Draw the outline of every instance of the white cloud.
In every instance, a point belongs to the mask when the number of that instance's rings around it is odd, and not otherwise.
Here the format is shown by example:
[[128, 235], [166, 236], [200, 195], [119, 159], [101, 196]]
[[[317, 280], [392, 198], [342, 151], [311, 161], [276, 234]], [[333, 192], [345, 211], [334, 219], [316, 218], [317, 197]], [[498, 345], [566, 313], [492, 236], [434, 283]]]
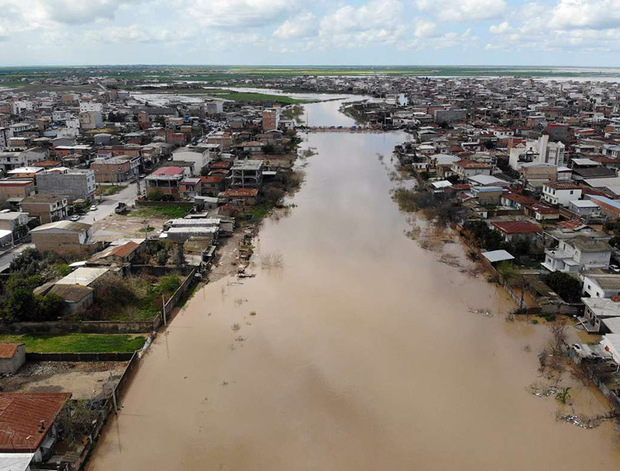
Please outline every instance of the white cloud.
[[505, 0], [414, 0], [414, 4], [421, 10], [432, 14], [438, 19], [444, 21], [465, 22], [469, 21], [494, 19], [499, 17], [506, 11], [507, 5]]
[[423, 19], [416, 19], [414, 22], [414, 36], [417, 38], [424, 38], [433, 36], [435, 32], [436, 28], [436, 24], [431, 21]]
[[51, 20], [59, 23], [68, 24], [86, 24], [101, 19], [113, 20], [116, 12], [121, 5], [130, 5], [139, 3], [140, 0], [45, 0], [38, 2], [44, 10], [47, 17]]
[[187, 8], [190, 17], [207, 26], [236, 28], [241, 27], [260, 27], [277, 23], [299, 8], [299, 0], [194, 0]]
[[307, 12], [298, 15], [283, 22], [274, 32], [274, 36], [284, 39], [297, 38], [305, 38], [314, 35], [317, 31], [317, 20], [314, 14]]
[[491, 25], [489, 29], [489, 31], [493, 34], [503, 34], [509, 31], [510, 27], [510, 24], [506, 21], [503, 22], [497, 25]]
[[584, 28], [602, 29], [620, 26], [620, 0], [560, 0], [551, 13], [550, 26], [559, 29]]
[[174, 42], [186, 40], [193, 36], [189, 30], [177, 31], [172, 31], [160, 28], [155, 29], [151, 28], [146, 29], [142, 26], [137, 24], [126, 26], [112, 26], [94, 31], [90, 31], [85, 34], [85, 39], [90, 40], [122, 44], [131, 42], [146, 43]]
[[403, 4], [398, 0], [372, 0], [357, 8], [350, 5], [346, 5], [338, 9], [334, 12], [323, 17], [320, 23], [320, 29], [325, 34], [340, 34], [348, 32], [357, 32], [388, 28], [395, 26], [401, 20], [404, 9]]

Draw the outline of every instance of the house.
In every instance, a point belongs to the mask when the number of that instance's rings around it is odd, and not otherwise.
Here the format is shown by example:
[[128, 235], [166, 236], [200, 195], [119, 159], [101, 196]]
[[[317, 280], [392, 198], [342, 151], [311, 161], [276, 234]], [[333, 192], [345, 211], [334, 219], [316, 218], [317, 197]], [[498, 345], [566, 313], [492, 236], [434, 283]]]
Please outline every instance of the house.
[[129, 241], [122, 241], [115, 246], [116, 242], [102, 252], [95, 255], [94, 258], [101, 260], [123, 264], [131, 263], [142, 250], [143, 252], [144, 246], [143, 241], [137, 241], [131, 240]]
[[91, 165], [91, 169], [94, 171], [96, 183], [117, 183], [134, 181], [138, 177], [141, 160], [141, 157], [135, 156], [122, 155], [120, 156], [105, 159], [99, 158], [94, 161]]
[[17, 180], [9, 179], [7, 180], [0, 180], [0, 202], [11, 201], [11, 200], [20, 201], [25, 197], [33, 195], [35, 192], [35, 185], [32, 179]]
[[0, 433], [0, 453], [33, 453], [32, 463], [39, 463], [45, 461], [51, 456], [58, 437], [57, 426], [57, 421], [67, 402], [71, 397], [71, 393], [0, 393], [0, 429], [6, 433]]
[[59, 296], [63, 299], [66, 308], [72, 313], [84, 311], [94, 304], [94, 289], [88, 286], [84, 286], [77, 284], [56, 284], [48, 291]]
[[81, 250], [86, 249], [91, 237], [91, 225], [83, 223], [63, 220], [42, 225], [31, 230], [32, 241], [40, 252], [48, 250], [59, 252], [64, 251]]
[[61, 196], [47, 195], [34, 195], [24, 198], [19, 205], [22, 211], [27, 213], [32, 217], [38, 217], [41, 223], [50, 223], [55, 221], [59, 221], [66, 218], [68, 213], [67, 210], [68, 203], [66, 198]]
[[21, 343], [0, 343], [0, 374], [7, 374], [14, 375], [26, 361], [26, 353], [25, 344]]
[[256, 204], [258, 197], [258, 190], [253, 188], [239, 188], [237, 189], [229, 189], [224, 192], [223, 197], [227, 204], [238, 206], [253, 206]]
[[608, 270], [611, 257], [611, 248], [607, 242], [602, 240], [593, 240], [584, 236], [578, 236], [569, 240], [561, 240], [557, 249], [545, 249], [545, 262], [541, 265], [550, 271], [577, 272], [587, 269], [599, 268]]
[[186, 167], [169, 166], [167, 167], [161, 167], [146, 177], [147, 191], [159, 191], [165, 195], [169, 195], [176, 199], [178, 199], [180, 195], [180, 184], [185, 178], [190, 176], [190, 170]]
[[263, 172], [263, 160], [236, 160], [231, 169], [231, 188], [260, 188], [262, 184]]
[[487, 163], [464, 159], [454, 163], [452, 166], [452, 172], [457, 175], [464, 180], [476, 175], [491, 175], [493, 166]]
[[537, 224], [527, 221], [494, 221], [490, 224], [502, 234], [503, 239], [507, 242], [511, 242], [517, 240], [523, 240], [523, 239], [532, 241], [536, 239], [538, 235], [542, 232], [542, 228]]
[[478, 174], [467, 178], [468, 182], [473, 186], [490, 186], [506, 188], [510, 187], [510, 183], [505, 180], [496, 177], [491, 175]]
[[107, 274], [111, 269], [107, 267], [79, 267], [68, 275], [55, 282], [56, 285], [78, 285], [92, 288], [96, 287], [101, 278]]
[[575, 200], [569, 202], [568, 210], [573, 213], [581, 217], [596, 216], [600, 214], [600, 207], [595, 201], [591, 200]]
[[620, 294], [620, 275], [616, 274], [585, 274], [582, 276], [583, 280], [583, 285], [582, 292], [583, 294], [593, 298], [611, 298]]
[[543, 190], [542, 199], [552, 205], [560, 205], [567, 208], [572, 200], [579, 200], [582, 195], [582, 191], [581, 187], [575, 184], [566, 182], [556, 182], [552, 183], [547, 183], [543, 184]]
[[480, 205], [485, 206], [496, 206], [500, 204], [502, 194], [504, 193], [504, 189], [499, 186], [478, 186], [471, 188], [471, 193], [478, 201]]
[[215, 196], [225, 189], [225, 175], [221, 174], [209, 174], [211, 175], [201, 177], [202, 189], [202, 195]]
[[96, 178], [94, 170], [84, 169], [71, 169], [60, 167], [40, 172], [36, 175], [37, 187], [39, 194], [58, 196], [62, 196], [72, 201], [82, 199], [90, 201], [94, 198], [96, 187]]
[[620, 217], [620, 201], [613, 200], [607, 197], [595, 195], [590, 195], [590, 200], [597, 204], [603, 214], [611, 218], [616, 219]]
[[605, 333], [610, 331], [605, 324], [605, 319], [620, 318], [620, 304], [619, 302], [604, 298], [591, 298], [585, 297], [581, 299], [585, 306], [583, 317], [578, 318], [587, 331], [591, 333]]

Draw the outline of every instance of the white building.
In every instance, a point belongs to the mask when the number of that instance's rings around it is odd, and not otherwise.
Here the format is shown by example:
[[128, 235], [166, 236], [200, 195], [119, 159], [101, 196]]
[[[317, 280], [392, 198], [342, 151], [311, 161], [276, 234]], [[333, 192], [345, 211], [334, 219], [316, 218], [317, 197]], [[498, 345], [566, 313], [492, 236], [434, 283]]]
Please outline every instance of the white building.
[[87, 112], [96, 112], [103, 113], [103, 104], [101, 103], [96, 102], [92, 101], [82, 101], [79, 103], [79, 107], [80, 113]]
[[542, 198], [544, 201], [553, 205], [560, 205], [564, 207], [568, 207], [571, 201], [580, 199], [582, 195], [582, 189], [577, 185], [573, 183], [563, 182], [548, 182], [543, 184], [543, 191]]
[[607, 242], [600, 240], [592, 240], [586, 237], [580, 236], [571, 240], [561, 240], [557, 249], [552, 250], [548, 249], [545, 250], [545, 262], [541, 265], [550, 271], [575, 272], [579, 272], [585, 269], [591, 269], [595, 268], [608, 269], [611, 257], [611, 248]]
[[520, 143], [510, 148], [509, 163], [510, 167], [518, 171], [524, 163], [546, 163], [558, 166], [564, 165], [565, 151], [565, 146], [562, 142], [550, 143], [548, 135], [543, 135], [537, 140], [528, 140], [524, 143]]
[[619, 294], [620, 294], [620, 274], [585, 274], [582, 276], [583, 284], [582, 293], [592, 298], [610, 298]]

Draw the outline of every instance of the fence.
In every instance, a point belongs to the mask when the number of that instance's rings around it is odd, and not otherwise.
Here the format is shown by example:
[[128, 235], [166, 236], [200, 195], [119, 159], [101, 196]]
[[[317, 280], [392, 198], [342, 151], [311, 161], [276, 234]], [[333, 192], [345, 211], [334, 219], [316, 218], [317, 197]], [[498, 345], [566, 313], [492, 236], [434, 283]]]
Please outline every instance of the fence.
[[189, 274], [183, 282], [170, 298], [166, 302], [163, 307], [163, 312], [167, 314], [171, 312], [185, 293], [189, 290], [196, 281], [197, 268], [193, 268]]
[[161, 313], [150, 320], [140, 321], [83, 321], [75, 323], [69, 323], [60, 321], [40, 322], [28, 322], [0, 325], [0, 333], [19, 334], [55, 334], [78, 333], [148, 333], [158, 329], [161, 324]]
[[27, 361], [54, 361], [77, 362], [113, 361], [126, 361], [131, 360], [135, 353], [128, 352], [130, 353], [111, 352], [107, 353], [35, 353], [27, 352], [26, 357]]
[[620, 397], [608, 388], [601, 377], [590, 367], [590, 365], [579, 356], [574, 349], [570, 348], [569, 351], [569, 355], [573, 360], [585, 373], [588, 377], [610, 401], [612, 405], [616, 410], [620, 411]]

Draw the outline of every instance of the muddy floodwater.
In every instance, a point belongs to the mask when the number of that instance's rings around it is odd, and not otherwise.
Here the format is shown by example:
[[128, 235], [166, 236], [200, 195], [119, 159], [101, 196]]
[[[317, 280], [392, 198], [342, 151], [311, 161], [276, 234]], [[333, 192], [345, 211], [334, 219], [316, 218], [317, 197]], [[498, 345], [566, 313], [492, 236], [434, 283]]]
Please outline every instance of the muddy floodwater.
[[[546, 327], [504, 319], [514, 305], [483, 276], [473, 277], [459, 245], [451, 242], [436, 250], [426, 250], [405, 234], [410, 228], [409, 217], [399, 211], [389, 192], [395, 186], [390, 159], [393, 146], [408, 138], [401, 133], [375, 134], [324, 133], [308, 135], [304, 147], [315, 147], [317, 153], [304, 162], [305, 184], [289, 201], [295, 205], [286, 215], [265, 220], [256, 243], [256, 254], [249, 270], [258, 276], [240, 281], [227, 277], [200, 290], [151, 348], [126, 396], [119, 416], [111, 421], [90, 462], [89, 470], [228, 470], [243, 471], [352, 470], [419, 471], [448, 470], [619, 470], [620, 450], [614, 425], [608, 422], [590, 431], [556, 420], [561, 404], [552, 397], [538, 398], [527, 391], [532, 384], [542, 383], [537, 356], [548, 339]], [[338, 101], [308, 105], [310, 125], [347, 125], [352, 123], [338, 112]], [[607, 409], [605, 399], [593, 389], [573, 387], [580, 413], [598, 413]], [[441, 263], [446, 253], [457, 257], [458, 263]]]

